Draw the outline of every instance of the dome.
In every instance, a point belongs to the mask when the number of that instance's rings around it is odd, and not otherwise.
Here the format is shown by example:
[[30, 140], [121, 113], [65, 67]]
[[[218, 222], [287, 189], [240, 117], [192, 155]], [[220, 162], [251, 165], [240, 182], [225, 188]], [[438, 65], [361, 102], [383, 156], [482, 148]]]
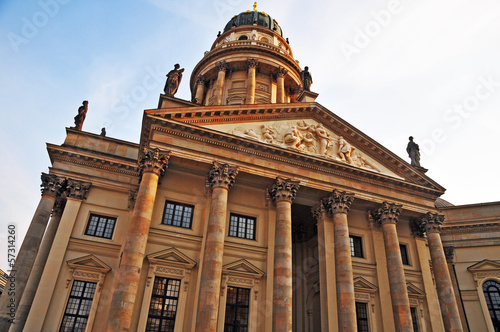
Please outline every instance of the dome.
[[283, 37], [281, 28], [276, 21], [270, 17], [267, 13], [254, 10], [249, 10], [234, 16], [225, 26], [224, 31], [225, 32], [229, 31], [232, 27], [236, 27], [248, 25], [256, 25], [267, 28], [277, 33]]

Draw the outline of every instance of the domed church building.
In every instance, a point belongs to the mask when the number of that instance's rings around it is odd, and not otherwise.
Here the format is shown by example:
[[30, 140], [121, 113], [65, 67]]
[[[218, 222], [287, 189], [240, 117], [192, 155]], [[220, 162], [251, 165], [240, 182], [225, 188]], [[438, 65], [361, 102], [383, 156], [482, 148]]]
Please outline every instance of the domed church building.
[[159, 97], [158, 108], [144, 111], [140, 142], [128, 142], [80, 130], [82, 125], [68, 128], [64, 144], [46, 144], [52, 165], [48, 174], [42, 173], [42, 196], [16, 261], [17, 285], [15, 316], [8, 308], [10, 298], [3, 295], [0, 331], [239, 331], [266, 332], [399, 331], [498, 331], [500, 315], [493, 308], [500, 298], [499, 223], [500, 203], [490, 203], [458, 207], [438, 199], [446, 190], [425, 174], [425, 168], [408, 163], [315, 101], [318, 95], [311, 90], [312, 77], [307, 68], [299, 66], [277, 20], [255, 8], [232, 17], [193, 70], [190, 78], [191, 100], [175, 98], [184, 69], [177, 65], [169, 72], [164, 94]]

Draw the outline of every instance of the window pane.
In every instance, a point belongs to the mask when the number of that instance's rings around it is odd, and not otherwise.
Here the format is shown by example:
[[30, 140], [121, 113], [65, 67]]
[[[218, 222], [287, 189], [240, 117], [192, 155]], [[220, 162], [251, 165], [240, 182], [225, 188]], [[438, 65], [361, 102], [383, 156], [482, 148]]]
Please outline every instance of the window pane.
[[229, 232], [228, 235], [232, 237], [237, 237], [246, 239], [255, 240], [255, 225], [256, 219], [251, 217], [244, 216], [240, 215], [232, 214], [230, 216]]
[[224, 331], [237, 331], [239, 332], [248, 330], [249, 307], [250, 289], [240, 288], [228, 286], [227, 289], [226, 307], [225, 324]]
[[362, 240], [362, 238], [357, 236], [349, 236], [350, 240], [350, 244], [351, 254], [352, 257], [363, 257]]
[[88, 320], [96, 287], [96, 283], [74, 280], [63, 318], [59, 331], [84, 331]]
[[415, 332], [419, 332], [418, 318], [417, 313], [417, 308], [411, 307], [411, 314], [413, 327], [413, 331]]
[[114, 218], [103, 216], [95, 215], [91, 214], [85, 233], [87, 235], [98, 237], [111, 239], [113, 234], [116, 218]]
[[174, 331], [175, 320], [178, 303], [178, 299], [180, 288], [180, 280], [156, 277], [154, 283], [150, 305], [148, 316], [146, 331]]
[[358, 330], [358, 332], [369, 332], [368, 320], [367, 303], [357, 302], [356, 303], [356, 315]]
[[190, 205], [183, 204], [169, 201], [166, 201], [163, 219], [163, 224], [169, 225], [186, 228], [191, 228], [192, 219], [193, 215], [193, 211], [194, 207]]
[[405, 245], [401, 245], [400, 243], [400, 250], [403, 264], [405, 265], [409, 265], [409, 261], [408, 257], [407, 246]]
[[483, 285], [483, 291], [492, 322], [495, 329], [495, 332], [500, 331], [500, 283], [492, 280], [487, 280]]

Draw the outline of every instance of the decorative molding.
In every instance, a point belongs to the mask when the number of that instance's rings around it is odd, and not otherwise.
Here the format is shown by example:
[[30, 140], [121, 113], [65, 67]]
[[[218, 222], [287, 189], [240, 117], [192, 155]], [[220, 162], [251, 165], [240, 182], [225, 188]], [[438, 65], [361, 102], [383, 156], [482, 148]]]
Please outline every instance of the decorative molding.
[[235, 179], [239, 171], [239, 167], [233, 166], [228, 165], [230, 164], [221, 163], [214, 161], [211, 169], [208, 174], [208, 178], [206, 182], [206, 187], [212, 189], [217, 188], [215, 187], [220, 187], [224, 188], [228, 190], [233, 186]]
[[191, 269], [196, 265], [196, 262], [176, 248], [171, 248], [150, 254], [146, 256], [149, 262], [149, 268], [146, 282], [146, 286], [150, 287], [153, 280], [156, 275], [164, 276], [165, 277], [180, 278], [183, 285], [182, 289], [185, 293], [187, 291], [189, 282]]
[[72, 179], [68, 179], [66, 188], [65, 192], [67, 197], [79, 200], [85, 200], [87, 196], [91, 186], [91, 182], [85, 182]]
[[425, 215], [420, 218], [419, 225], [420, 228], [427, 233], [440, 233], [441, 231], [442, 225], [444, 221], [444, 215], [440, 215], [436, 213], [427, 212]]
[[324, 214], [326, 211], [325, 205], [323, 200], [319, 200], [321, 201], [315, 205], [311, 208], [311, 212], [316, 222], [320, 222], [325, 217]]
[[162, 151], [157, 148], [144, 148], [142, 154], [139, 159], [139, 164], [140, 172], [139, 177], [141, 180], [144, 173], [153, 173], [157, 175], [161, 178], [164, 174], [166, 170], [171, 153], [170, 151]]
[[500, 231], [500, 222], [492, 222], [490, 223], [471, 224], [467, 225], [443, 225], [441, 235], [449, 234], [466, 233], [483, 232]]
[[347, 214], [354, 199], [354, 194], [341, 191], [335, 189], [327, 198], [325, 204], [328, 210], [331, 214], [342, 213]]
[[277, 71], [276, 74], [277, 77], [281, 77], [282, 78], [287, 75], [288, 71], [288, 70], [281, 66], [280, 66]]
[[47, 195], [51, 196], [55, 198], [61, 195], [62, 192], [66, 183], [66, 179], [64, 177], [60, 177], [52, 174], [41, 173], [41, 179], [42, 183], [40, 184], [42, 195]]
[[380, 208], [376, 210], [369, 211], [369, 220], [376, 225], [386, 224], [389, 223], [396, 224], [399, 216], [402, 210], [402, 205], [398, 205], [393, 203], [383, 202]]
[[496, 261], [486, 259], [480, 262], [479, 262], [472, 265], [467, 268], [472, 274], [477, 287], [479, 287], [484, 279], [491, 278], [495, 278], [500, 280], [500, 263]]
[[111, 269], [110, 267], [95, 256], [91, 254], [81, 257], [67, 261], [68, 268], [68, 276], [66, 282], [66, 288], [68, 288], [72, 280], [77, 279], [82, 279], [92, 281], [97, 283], [98, 285], [96, 292], [100, 292], [102, 288], [105, 276]]
[[295, 198], [296, 194], [300, 186], [300, 182], [289, 179], [286, 179], [281, 177], [277, 177], [274, 183], [267, 190], [266, 197], [276, 202], [281, 201], [287, 201], [291, 203]]
[[251, 58], [247, 59], [247, 64], [248, 68], [256, 68], [258, 64], [258, 59], [254, 58]]

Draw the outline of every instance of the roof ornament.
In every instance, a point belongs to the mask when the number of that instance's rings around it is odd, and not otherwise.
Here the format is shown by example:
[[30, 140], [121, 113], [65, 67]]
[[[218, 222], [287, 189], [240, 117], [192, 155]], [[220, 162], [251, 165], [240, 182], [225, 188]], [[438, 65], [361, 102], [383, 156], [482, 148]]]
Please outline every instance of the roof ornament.
[[257, 11], [257, 2], [254, 2], [253, 6], [253, 10], [256, 11]]

